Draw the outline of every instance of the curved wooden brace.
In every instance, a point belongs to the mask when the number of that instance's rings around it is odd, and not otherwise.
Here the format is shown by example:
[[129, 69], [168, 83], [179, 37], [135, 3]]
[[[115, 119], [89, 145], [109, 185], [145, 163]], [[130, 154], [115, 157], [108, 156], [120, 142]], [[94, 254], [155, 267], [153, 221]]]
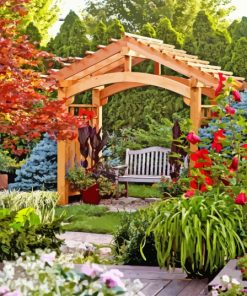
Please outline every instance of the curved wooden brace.
[[185, 97], [190, 98], [191, 94], [191, 87], [167, 77], [158, 76], [158, 75], [144, 73], [134, 72], [118, 72], [116, 73], [110, 73], [88, 78], [80, 80], [81, 81], [72, 85], [66, 89], [66, 96], [70, 97], [74, 95], [96, 87], [108, 84], [123, 82], [130, 82], [139, 83], [147, 85], [151, 85], [163, 88], [179, 94]]
[[[113, 84], [109, 86], [102, 90], [100, 95], [101, 99], [103, 99], [107, 97], [109, 97], [115, 94], [123, 91], [128, 89], [145, 86], [150, 85], [148, 84], [132, 82], [125, 82], [123, 83], [119, 83]], [[183, 84], [188, 86], [190, 85], [190, 81], [188, 79], [180, 77], [172, 76], [162, 76], [164, 77], [171, 78], [169, 79], [175, 80]], [[211, 99], [213, 99], [215, 98], [214, 89], [210, 88], [203, 87], [202, 90], [202, 94], [207, 96]]]

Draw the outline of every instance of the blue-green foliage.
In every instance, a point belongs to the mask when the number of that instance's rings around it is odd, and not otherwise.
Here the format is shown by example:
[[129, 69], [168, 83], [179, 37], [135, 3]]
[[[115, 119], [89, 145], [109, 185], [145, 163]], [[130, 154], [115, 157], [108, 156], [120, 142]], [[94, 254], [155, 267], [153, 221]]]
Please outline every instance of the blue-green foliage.
[[[199, 129], [199, 135], [202, 140], [205, 139], [213, 140], [213, 133], [218, 129], [216, 125], [214, 124], [209, 123], [210, 124], [206, 127]], [[238, 111], [237, 112], [245, 113], [241, 115], [245, 115], [247, 118], [247, 92], [243, 92], [245, 93], [241, 93], [241, 102], [232, 104], [234, 105], [231, 106]], [[226, 117], [222, 119], [222, 121], [226, 121], [229, 119]], [[212, 120], [212, 123], [215, 121], [213, 120]], [[201, 141], [204, 142], [205, 144], [205, 141]]]
[[50, 139], [48, 135], [45, 135], [43, 139], [36, 145], [31, 154], [24, 165], [20, 169], [16, 171], [17, 176], [14, 183], [9, 185], [9, 189], [17, 189], [25, 191], [47, 189], [45, 190], [49, 190], [56, 189], [57, 175], [57, 146], [56, 141]]

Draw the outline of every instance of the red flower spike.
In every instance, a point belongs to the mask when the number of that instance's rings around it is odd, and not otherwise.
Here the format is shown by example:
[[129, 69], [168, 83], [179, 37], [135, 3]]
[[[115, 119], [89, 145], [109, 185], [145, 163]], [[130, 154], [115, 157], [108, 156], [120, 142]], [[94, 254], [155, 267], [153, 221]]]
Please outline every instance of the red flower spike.
[[224, 134], [225, 131], [222, 129], [219, 130], [214, 133], [214, 138], [211, 146], [215, 151], [219, 153], [222, 150], [223, 146], [221, 143], [226, 137]]
[[244, 206], [247, 202], [247, 198], [246, 193], [242, 192], [238, 194], [234, 201], [234, 203], [240, 205]]
[[228, 105], [227, 104], [225, 108], [226, 114], [231, 115], [231, 116], [235, 114], [236, 110], [235, 112], [235, 109]]
[[233, 90], [235, 91], [232, 91], [233, 98], [235, 102], [241, 102], [241, 98], [240, 94], [237, 90]]
[[197, 144], [200, 140], [200, 137], [198, 136], [193, 132], [189, 132], [186, 138], [189, 142], [193, 144]]
[[215, 95], [216, 97], [220, 95], [221, 92], [223, 87], [223, 83], [226, 79], [223, 75], [222, 73], [218, 73], [219, 78], [219, 82], [217, 87], [215, 91]]
[[238, 161], [239, 163], [238, 158], [236, 155], [235, 157], [233, 157], [232, 161], [229, 167], [230, 172], [233, 173], [237, 171], [238, 169]]

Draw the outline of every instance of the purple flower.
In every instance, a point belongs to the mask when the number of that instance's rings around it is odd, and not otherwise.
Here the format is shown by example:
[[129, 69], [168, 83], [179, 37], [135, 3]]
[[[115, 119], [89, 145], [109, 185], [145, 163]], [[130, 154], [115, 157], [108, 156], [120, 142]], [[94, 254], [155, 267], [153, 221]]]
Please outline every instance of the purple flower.
[[123, 277], [123, 273], [116, 269], [111, 269], [113, 270], [107, 271], [101, 275], [101, 278], [104, 284], [109, 288], [113, 288], [117, 286], [123, 288], [124, 290], [124, 284], [121, 280], [120, 277]]
[[6, 286], [1, 286], [0, 289], [0, 294], [6, 294], [4, 293], [9, 292], [9, 288]]
[[91, 264], [88, 263], [84, 264], [81, 268], [81, 272], [90, 277], [95, 277], [99, 275], [103, 270], [101, 267], [96, 264]]

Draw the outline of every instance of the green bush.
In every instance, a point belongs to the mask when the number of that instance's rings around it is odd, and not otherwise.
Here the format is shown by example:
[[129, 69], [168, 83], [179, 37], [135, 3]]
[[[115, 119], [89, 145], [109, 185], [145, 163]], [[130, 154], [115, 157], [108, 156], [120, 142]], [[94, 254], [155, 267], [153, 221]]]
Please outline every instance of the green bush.
[[[243, 254], [245, 250], [242, 240], [244, 235], [243, 230], [243, 210], [241, 206], [235, 204], [232, 198], [223, 194], [214, 196], [212, 191], [212, 194], [207, 193], [207, 197], [203, 196], [196, 196], [189, 199], [172, 198], [159, 203], [154, 209], [155, 213], [153, 221], [146, 231], [146, 239], [154, 237], [159, 266], [168, 268], [180, 264], [190, 277], [209, 277], [223, 267], [227, 260], [232, 259]], [[149, 256], [145, 251], [145, 239], [142, 248], [142, 252]]]
[[145, 236], [145, 232], [150, 225], [153, 218], [154, 218], [152, 208], [151, 206], [149, 209], [142, 209], [132, 214], [125, 214], [122, 219], [121, 225], [116, 232], [114, 236], [114, 246], [115, 254], [118, 260], [122, 263], [128, 265], [140, 265], [157, 266], [158, 264], [156, 251], [153, 236], [149, 236], [144, 247], [144, 251], [147, 255], [145, 261], [142, 257], [140, 251], [140, 245]]
[[61, 226], [63, 221], [63, 217], [61, 216], [50, 223], [41, 223], [40, 219], [33, 208], [25, 208], [21, 210], [17, 211], [12, 211], [6, 208], [4, 209], [0, 209], [0, 263], [4, 260], [14, 260], [16, 256], [28, 251], [33, 252], [37, 249], [47, 249], [59, 251], [62, 241], [55, 236], [61, 232]]

